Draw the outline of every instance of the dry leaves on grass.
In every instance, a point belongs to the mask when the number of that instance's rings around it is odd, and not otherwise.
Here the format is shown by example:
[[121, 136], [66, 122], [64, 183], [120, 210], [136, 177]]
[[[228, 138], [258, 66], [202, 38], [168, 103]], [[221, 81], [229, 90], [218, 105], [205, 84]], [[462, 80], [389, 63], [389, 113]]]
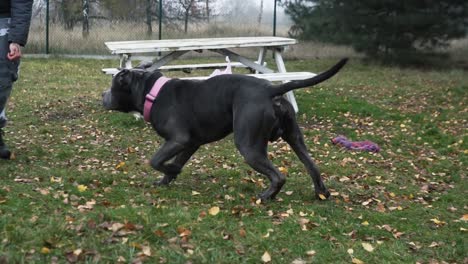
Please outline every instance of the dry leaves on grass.
[[272, 260], [270, 255], [268, 251], [265, 251], [261, 258], [262, 262], [265, 263], [270, 263]]
[[361, 243], [362, 247], [367, 251], [369, 252], [373, 252], [374, 251], [374, 247], [369, 243]]
[[220, 211], [220, 208], [217, 206], [213, 206], [215, 207], [211, 207], [208, 211], [209, 214], [213, 216], [217, 215]]

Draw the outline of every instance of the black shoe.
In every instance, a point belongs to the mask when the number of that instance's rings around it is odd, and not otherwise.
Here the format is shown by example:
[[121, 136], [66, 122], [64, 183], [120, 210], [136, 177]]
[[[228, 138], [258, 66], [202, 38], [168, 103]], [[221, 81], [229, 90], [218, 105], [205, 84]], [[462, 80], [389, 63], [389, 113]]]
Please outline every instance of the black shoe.
[[0, 159], [10, 159], [11, 155], [11, 153], [6, 144], [4, 143], [3, 138], [4, 133], [2, 129], [0, 129]]

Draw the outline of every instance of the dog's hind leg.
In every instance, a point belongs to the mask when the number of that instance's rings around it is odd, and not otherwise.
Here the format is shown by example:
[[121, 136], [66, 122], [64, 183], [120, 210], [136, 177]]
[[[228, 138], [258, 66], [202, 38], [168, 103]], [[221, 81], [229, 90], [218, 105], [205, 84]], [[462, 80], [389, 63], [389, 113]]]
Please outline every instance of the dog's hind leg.
[[304, 142], [303, 136], [293, 114], [292, 117], [284, 126], [285, 132], [282, 137], [292, 148], [301, 161], [305, 166], [308, 172], [312, 179], [314, 187], [316, 197], [321, 200], [330, 196], [330, 194], [323, 182], [318, 169], [310, 157], [308, 153], [307, 148]]
[[[268, 140], [273, 128], [275, 119], [273, 109], [269, 109], [265, 107], [257, 107], [263, 103], [257, 101], [255, 105], [249, 105], [245, 106], [235, 114], [236, 118], [234, 121], [234, 137], [236, 146], [248, 165], [258, 172], [266, 176], [270, 181], [270, 187], [258, 196], [263, 201], [270, 199], [274, 199], [285, 183], [286, 179], [284, 175], [278, 170], [268, 158], [267, 151]], [[264, 104], [268, 106], [269, 102]]]
[[181, 153], [177, 154], [175, 158], [162, 166], [164, 171], [164, 175], [162, 179], [160, 181], [156, 181], [154, 184], [158, 186], [162, 186], [167, 185], [172, 181], [177, 178], [177, 176], [181, 171], [184, 166], [194, 153], [198, 150], [199, 146], [194, 146], [192, 147], [188, 147], [180, 152]]
[[268, 189], [259, 195], [259, 198], [263, 201], [276, 198], [275, 197], [280, 191], [286, 180], [285, 176], [279, 171], [267, 157], [266, 151], [259, 151], [255, 148], [241, 148], [239, 149], [241, 154], [249, 165], [258, 172], [266, 176], [270, 181], [270, 185]]

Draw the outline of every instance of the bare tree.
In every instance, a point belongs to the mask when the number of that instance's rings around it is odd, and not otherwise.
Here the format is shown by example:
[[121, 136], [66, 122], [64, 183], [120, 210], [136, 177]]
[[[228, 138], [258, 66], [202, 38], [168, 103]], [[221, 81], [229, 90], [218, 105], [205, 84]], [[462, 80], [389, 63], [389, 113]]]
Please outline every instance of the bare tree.
[[263, 13], [264, 4], [264, 0], [261, 0], [260, 2], [260, 6], [258, 18], [257, 23], [258, 21], [258, 25], [261, 25]]
[[206, 0], [206, 13], [207, 21], [209, 24], [210, 20], [210, 14], [209, 1], [211, 0]]
[[[147, 35], [150, 36], [152, 35], [152, 1], [150, 0], [146, 0], [146, 19], [147, 31]], [[158, 0], [160, 1], [162, 0]]]
[[89, 0], [83, 0], [82, 3], [82, 35], [85, 39], [86, 38], [89, 36]]
[[181, 5], [183, 10], [184, 24], [184, 32], [187, 33], [188, 31], [188, 23], [190, 16], [195, 17], [193, 18], [198, 17], [198, 9], [196, 5], [196, 1], [194, 0], [179, 0], [180, 5]]

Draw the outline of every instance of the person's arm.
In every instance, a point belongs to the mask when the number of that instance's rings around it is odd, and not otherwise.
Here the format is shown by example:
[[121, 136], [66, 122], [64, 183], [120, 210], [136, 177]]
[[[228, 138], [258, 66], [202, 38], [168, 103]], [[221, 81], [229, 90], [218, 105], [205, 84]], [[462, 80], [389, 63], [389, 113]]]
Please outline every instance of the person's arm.
[[21, 57], [21, 46], [25, 46], [27, 42], [31, 20], [33, 0], [11, 0], [11, 19], [8, 40], [10, 43], [10, 51], [8, 54], [8, 59], [13, 60], [17, 59]]
[[32, 12], [32, 8], [33, 0], [11, 0], [11, 20], [8, 40], [11, 43], [16, 43], [22, 46], [25, 46], [27, 42]]

